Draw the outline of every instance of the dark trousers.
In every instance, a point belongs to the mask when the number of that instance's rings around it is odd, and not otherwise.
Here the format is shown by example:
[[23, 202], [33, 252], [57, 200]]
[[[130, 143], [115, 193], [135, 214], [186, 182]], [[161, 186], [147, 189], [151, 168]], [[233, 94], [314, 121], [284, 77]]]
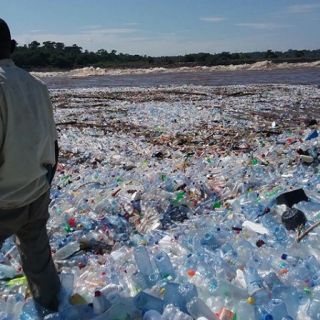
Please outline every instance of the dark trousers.
[[15, 209], [0, 209], [0, 248], [6, 238], [15, 235], [17, 244], [21, 257], [22, 268], [27, 278], [32, 296], [41, 305], [52, 310], [56, 310], [58, 306], [58, 302], [57, 298], [60, 287], [60, 280], [53, 261], [47, 233], [46, 226], [49, 216], [48, 209], [50, 192], [48, 191], [32, 203], [23, 207]]

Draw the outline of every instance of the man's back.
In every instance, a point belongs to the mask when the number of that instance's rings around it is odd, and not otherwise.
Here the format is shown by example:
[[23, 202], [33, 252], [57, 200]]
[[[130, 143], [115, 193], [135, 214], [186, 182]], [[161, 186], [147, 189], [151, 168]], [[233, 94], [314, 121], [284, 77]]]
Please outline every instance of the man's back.
[[47, 170], [45, 166], [55, 164], [54, 142], [57, 138], [56, 128], [53, 119], [52, 108], [46, 86], [27, 72], [15, 66], [12, 60], [8, 59], [0, 60], [0, 208], [11, 208], [24, 206], [32, 202], [49, 189], [49, 185], [46, 176]]

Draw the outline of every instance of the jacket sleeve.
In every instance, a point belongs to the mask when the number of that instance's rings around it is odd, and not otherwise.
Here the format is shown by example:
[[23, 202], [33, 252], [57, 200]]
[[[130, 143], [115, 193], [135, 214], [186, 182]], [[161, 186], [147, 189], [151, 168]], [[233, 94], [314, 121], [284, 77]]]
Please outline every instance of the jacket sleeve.
[[4, 117], [3, 110], [5, 110], [5, 99], [0, 85], [0, 151], [1, 151], [5, 134], [5, 127], [3, 117]]

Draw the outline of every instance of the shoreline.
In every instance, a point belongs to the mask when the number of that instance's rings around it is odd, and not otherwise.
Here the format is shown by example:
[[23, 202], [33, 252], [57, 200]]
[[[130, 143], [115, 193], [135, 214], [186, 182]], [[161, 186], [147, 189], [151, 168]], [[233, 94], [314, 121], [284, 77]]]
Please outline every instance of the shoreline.
[[270, 61], [261, 61], [253, 64], [231, 65], [227, 66], [223, 65], [207, 67], [209, 66], [194, 66], [190, 67], [168, 68], [161, 67], [151, 68], [134, 68], [122, 69], [114, 68], [86, 67], [69, 71], [41, 72], [36, 71], [30, 73], [33, 75], [42, 78], [47, 77], [56, 77], [77, 78], [81, 78], [93, 76], [110, 76], [131, 75], [173, 73], [202, 72], [238, 71], [253, 71], [293, 69], [314, 68], [320, 68], [320, 61], [299, 63], [274, 63]]

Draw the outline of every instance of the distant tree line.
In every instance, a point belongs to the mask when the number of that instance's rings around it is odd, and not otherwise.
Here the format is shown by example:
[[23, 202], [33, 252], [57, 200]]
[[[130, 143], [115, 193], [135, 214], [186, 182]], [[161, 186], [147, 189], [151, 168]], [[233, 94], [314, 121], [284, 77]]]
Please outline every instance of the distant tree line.
[[33, 40], [30, 44], [21, 46], [18, 45], [12, 57], [18, 66], [29, 69], [70, 69], [89, 66], [102, 67], [140, 67], [161, 66], [196, 65], [207, 65], [205, 66], [236, 64], [251, 63], [264, 60], [270, 60], [274, 62], [308, 62], [320, 60], [320, 49], [316, 50], [295, 50], [291, 49], [285, 52], [268, 50], [264, 52], [255, 52], [237, 53], [223, 52], [215, 54], [205, 53], [199, 53], [176, 56], [168, 56], [154, 57], [143, 55], [134, 55], [119, 53], [115, 50], [108, 51], [102, 48], [96, 52], [90, 52], [81, 48], [77, 45], [67, 46], [63, 43], [59, 42], [46, 41], [41, 44]]

